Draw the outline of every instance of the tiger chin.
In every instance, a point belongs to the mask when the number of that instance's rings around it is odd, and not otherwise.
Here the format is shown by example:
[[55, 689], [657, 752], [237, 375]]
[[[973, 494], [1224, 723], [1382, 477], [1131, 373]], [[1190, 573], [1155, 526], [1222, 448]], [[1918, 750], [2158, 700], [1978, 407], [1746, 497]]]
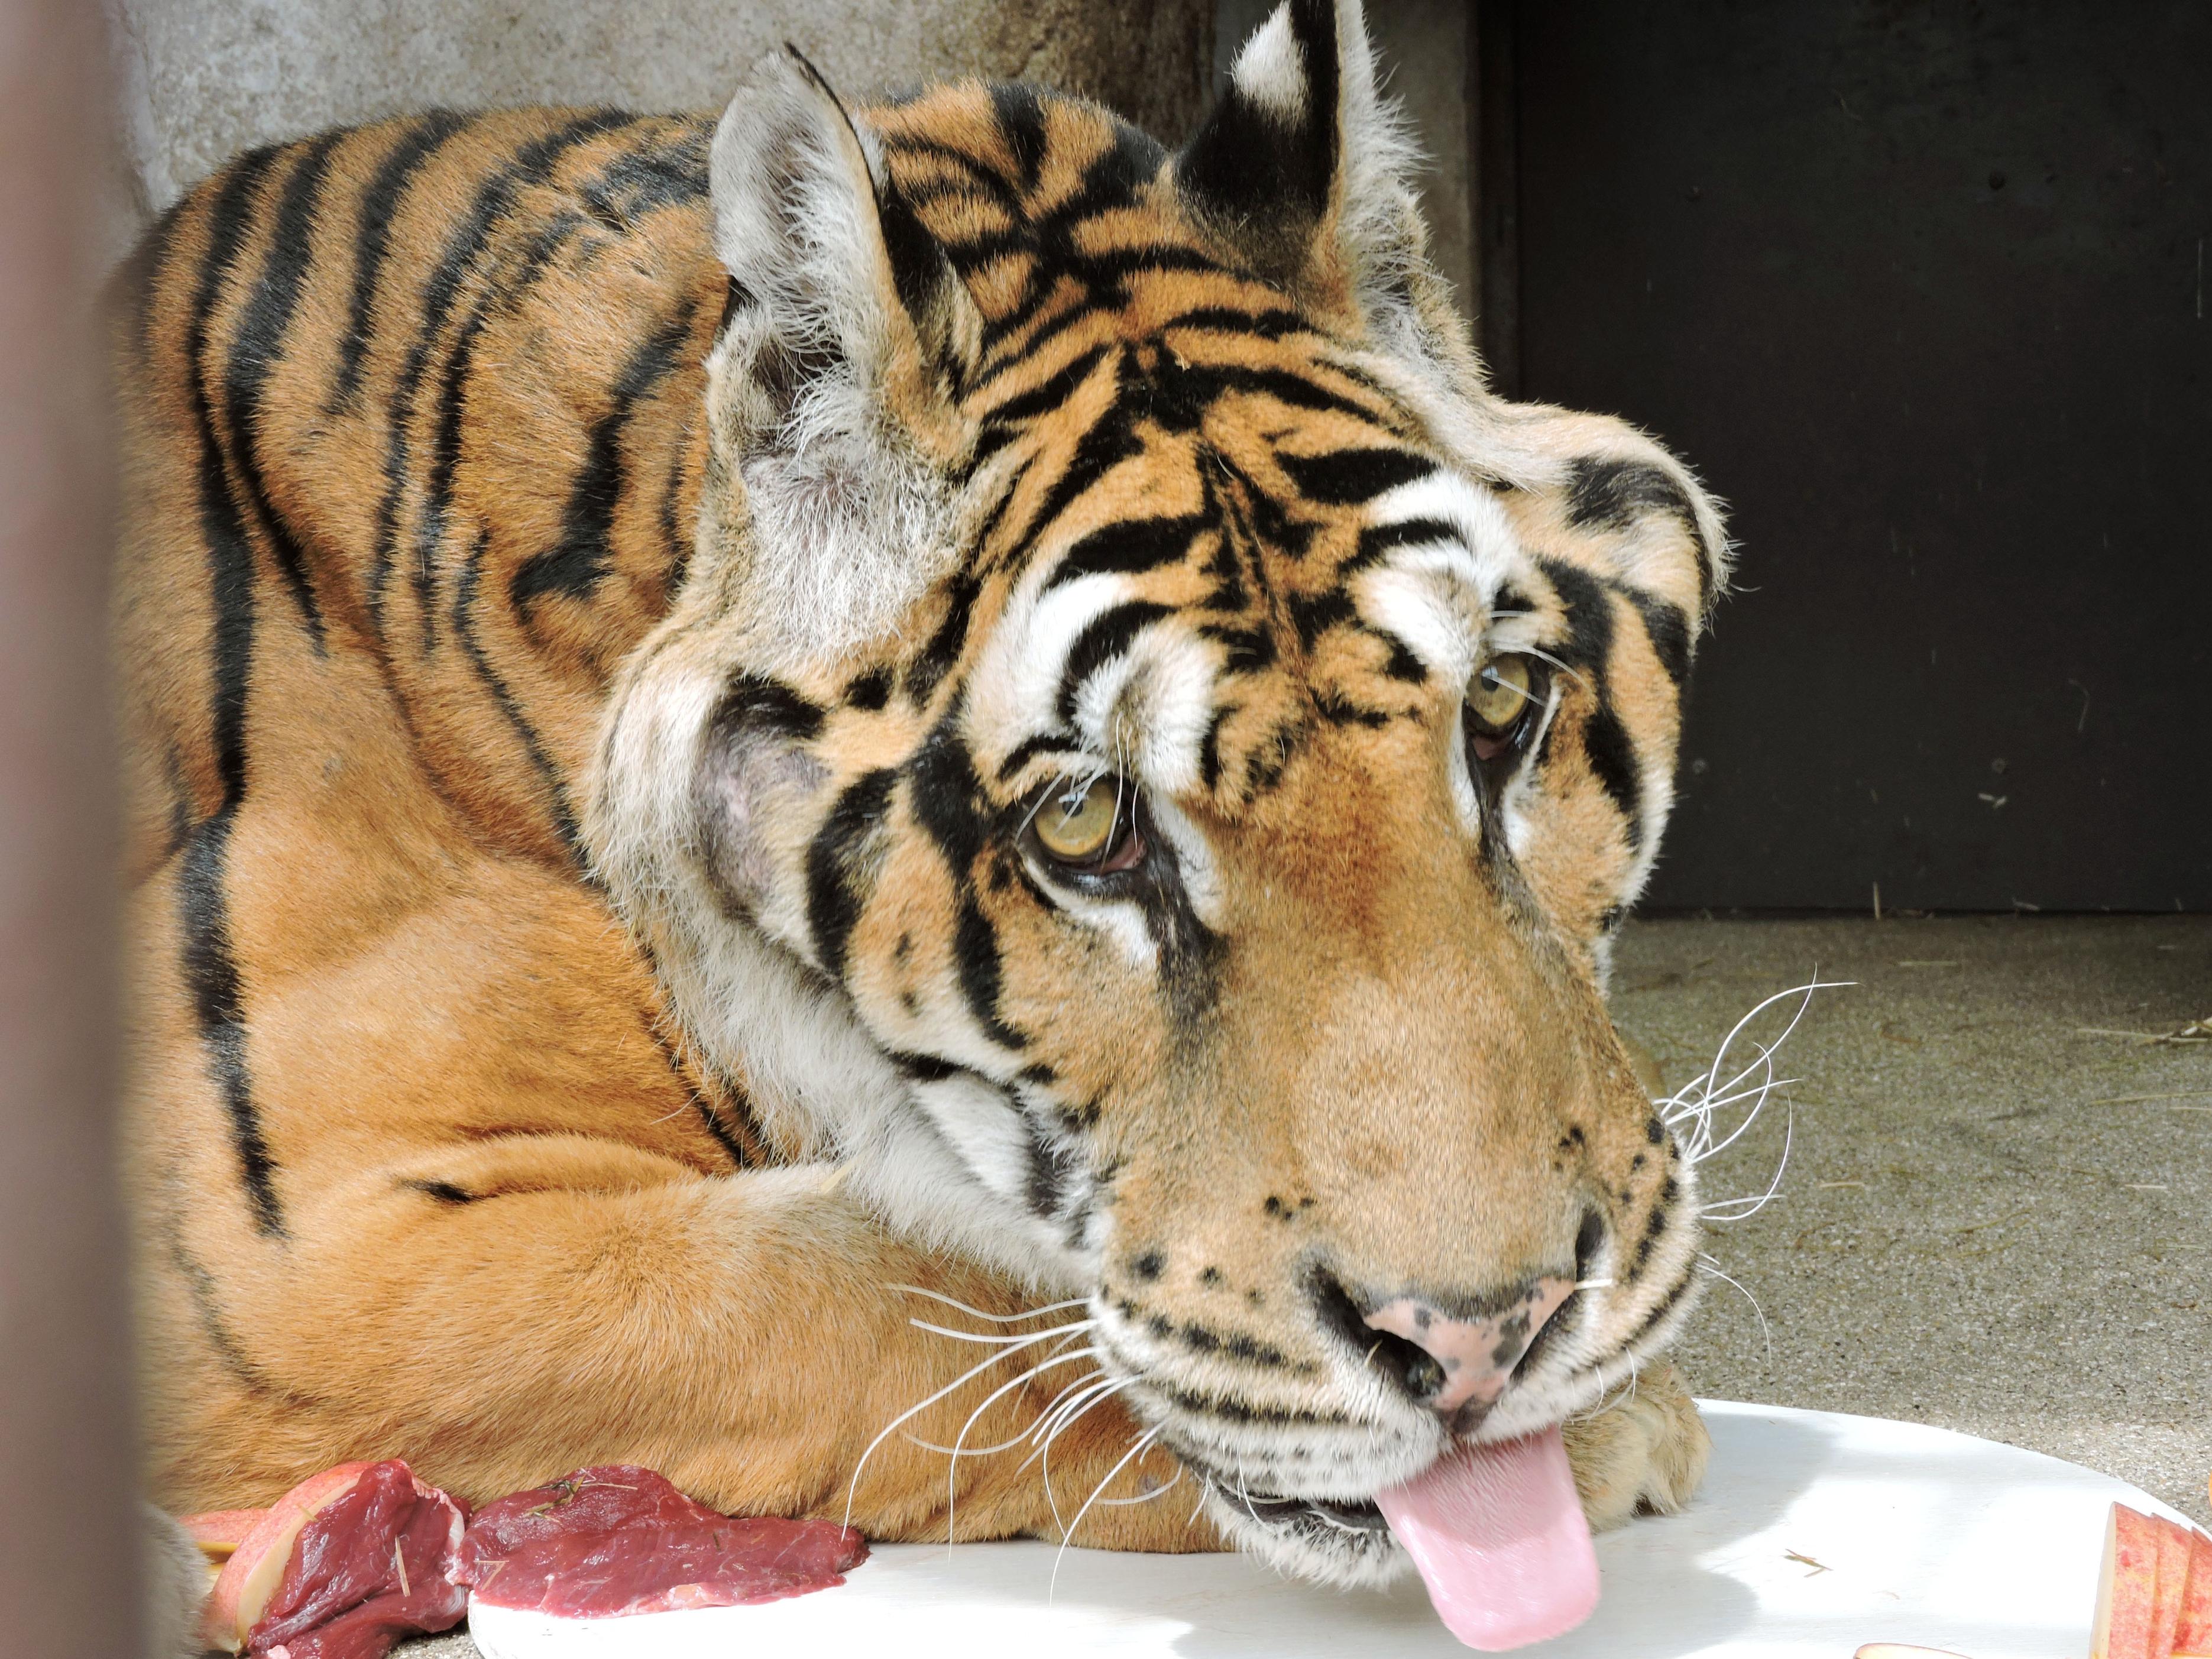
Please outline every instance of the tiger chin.
[[261, 1503], [318, 1466], [392, 1454], [472, 1502], [602, 1461], [645, 1462], [725, 1510], [847, 1516], [877, 1539], [1037, 1535], [1148, 1550], [1243, 1547], [1306, 1577], [1375, 1583], [1407, 1565], [1375, 1502], [1468, 1446], [1564, 1431], [1580, 1502], [1598, 1526], [1686, 1502], [1703, 1472], [1705, 1431], [1663, 1352], [1696, 1296], [1694, 1174], [1637, 1080], [1602, 1002], [1611, 934], [1647, 879], [1669, 807], [1683, 685], [1728, 559], [1716, 507], [1679, 460], [1622, 422], [1496, 398], [1425, 251], [1408, 142], [1381, 96], [1357, 0], [1288, 0], [1252, 38], [1195, 137], [1172, 154], [1092, 105], [1024, 86], [969, 83], [848, 107], [795, 52], [768, 59], [719, 120], [578, 110], [424, 115], [251, 153], [174, 209], [124, 273], [115, 343], [126, 494], [116, 620], [131, 815], [132, 1134], [152, 1488], [176, 1510]]

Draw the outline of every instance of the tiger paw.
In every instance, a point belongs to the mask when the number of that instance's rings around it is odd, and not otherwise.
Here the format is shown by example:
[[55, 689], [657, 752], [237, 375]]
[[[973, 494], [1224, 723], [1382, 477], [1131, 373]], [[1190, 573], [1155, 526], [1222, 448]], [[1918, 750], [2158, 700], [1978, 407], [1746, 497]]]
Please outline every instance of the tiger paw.
[[1565, 1424], [1564, 1437], [1579, 1498], [1594, 1531], [1619, 1527], [1638, 1513], [1676, 1513], [1690, 1500], [1702, 1481], [1711, 1450], [1711, 1438], [1674, 1364], [1662, 1358], [1644, 1368], [1638, 1378], [1584, 1418]]

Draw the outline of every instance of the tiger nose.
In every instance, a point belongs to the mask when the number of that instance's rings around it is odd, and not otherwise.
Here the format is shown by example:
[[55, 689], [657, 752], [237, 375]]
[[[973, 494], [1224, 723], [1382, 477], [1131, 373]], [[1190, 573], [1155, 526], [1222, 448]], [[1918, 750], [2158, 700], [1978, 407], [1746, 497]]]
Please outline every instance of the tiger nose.
[[1540, 1331], [1577, 1288], [1572, 1280], [1545, 1275], [1531, 1280], [1516, 1300], [1496, 1313], [1472, 1318], [1453, 1318], [1427, 1302], [1409, 1296], [1391, 1299], [1364, 1316], [1365, 1326], [1411, 1343], [1434, 1361], [1434, 1371], [1419, 1362], [1407, 1370], [1407, 1387], [1440, 1414], [1455, 1419], [1463, 1412], [1476, 1419], [1497, 1401], [1513, 1370]]

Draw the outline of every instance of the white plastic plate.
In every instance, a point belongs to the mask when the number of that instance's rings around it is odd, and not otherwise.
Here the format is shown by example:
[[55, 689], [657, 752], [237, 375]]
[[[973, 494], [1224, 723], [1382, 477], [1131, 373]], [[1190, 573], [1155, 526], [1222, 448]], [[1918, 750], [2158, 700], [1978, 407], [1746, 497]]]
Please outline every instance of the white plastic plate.
[[[1596, 1540], [1604, 1592], [1594, 1618], [1569, 1636], [1522, 1651], [1535, 1659], [1846, 1659], [1860, 1644], [1886, 1640], [1953, 1650], [1975, 1659], [2072, 1659], [2086, 1651], [2108, 1503], [2182, 1517], [2127, 1484], [2049, 1457], [1960, 1434], [1888, 1420], [1710, 1401], [1701, 1403], [1716, 1444], [1703, 1493], [1684, 1516], [1639, 1521]], [[901, 1659], [975, 1659], [1018, 1652], [1045, 1656], [1178, 1656], [1184, 1659], [1395, 1659], [1464, 1655], [1410, 1579], [1387, 1592], [1337, 1592], [1287, 1581], [1245, 1556], [1144, 1556], [1069, 1549], [1048, 1598], [1056, 1549], [1028, 1543], [880, 1546], [843, 1587], [775, 1603], [585, 1621], [479, 1606], [470, 1626], [487, 1659], [744, 1659], [769, 1654], [826, 1659], [877, 1653]]]

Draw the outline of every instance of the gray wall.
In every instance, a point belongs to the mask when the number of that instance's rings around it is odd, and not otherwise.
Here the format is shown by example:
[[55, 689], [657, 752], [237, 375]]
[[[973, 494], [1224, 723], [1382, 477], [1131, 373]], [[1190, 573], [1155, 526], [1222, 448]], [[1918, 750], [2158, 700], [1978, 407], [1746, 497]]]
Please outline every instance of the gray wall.
[[[787, 40], [799, 46], [848, 97], [860, 98], [961, 74], [1028, 79], [1094, 96], [1170, 143], [1188, 134], [1213, 78], [1273, 0], [106, 0], [119, 139], [100, 214], [107, 253], [118, 255], [151, 217], [236, 149], [333, 125], [424, 107], [604, 101], [641, 110], [720, 108], [759, 56]], [[1475, 303], [1468, 191], [1472, 118], [1469, 0], [1370, 0], [1371, 21], [1393, 92], [1404, 100], [1431, 166], [1425, 193], [1438, 264], [1472, 315]]]
[[1214, 0], [105, 0], [112, 51], [121, 151], [103, 210], [112, 252], [119, 252], [149, 218], [238, 149], [328, 126], [425, 106], [604, 101], [641, 110], [719, 108], [741, 83], [751, 62], [787, 40], [800, 46], [846, 95], [859, 98], [959, 74], [1027, 78], [1095, 96], [1171, 143], [1186, 134], [1200, 110], [1212, 59]]

